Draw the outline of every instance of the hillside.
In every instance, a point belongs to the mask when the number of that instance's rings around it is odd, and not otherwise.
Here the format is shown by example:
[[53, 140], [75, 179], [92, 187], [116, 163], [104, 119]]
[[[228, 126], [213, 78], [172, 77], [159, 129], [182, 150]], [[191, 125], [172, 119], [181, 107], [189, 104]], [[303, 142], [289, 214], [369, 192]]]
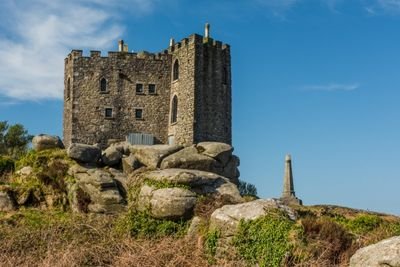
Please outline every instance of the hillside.
[[[102, 152], [94, 165], [70, 157], [75, 153], [60, 148], [32, 151], [17, 161], [2, 158], [2, 172], [0, 190], [0, 260], [0, 266], [255, 266], [348, 266], [350, 257], [360, 248], [390, 237], [400, 235], [400, 217], [335, 206], [286, 206], [274, 199], [258, 200], [253, 196], [239, 196], [236, 186], [237, 176], [228, 179], [227, 169], [236, 169], [239, 162], [232, 153], [233, 149], [224, 144], [199, 144], [190, 148], [152, 147], [131, 147], [124, 151], [119, 144]], [[137, 161], [132, 161], [127, 175], [127, 158], [133, 155]], [[226, 166], [232, 159], [236, 162], [234, 168]], [[161, 150], [163, 157], [156, 156]], [[83, 147], [95, 151], [94, 147]], [[218, 172], [227, 175], [221, 177]]]

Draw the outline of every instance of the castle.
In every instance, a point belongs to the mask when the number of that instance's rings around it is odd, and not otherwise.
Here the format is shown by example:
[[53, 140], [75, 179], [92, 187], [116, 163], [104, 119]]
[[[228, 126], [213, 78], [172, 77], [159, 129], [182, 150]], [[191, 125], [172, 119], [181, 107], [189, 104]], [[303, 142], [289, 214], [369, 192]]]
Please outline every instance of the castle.
[[113, 140], [125, 140], [129, 134], [145, 134], [151, 137], [151, 142], [163, 144], [174, 144], [189, 145], [203, 141], [215, 141], [231, 144], [232, 139], [231, 130], [231, 69], [230, 46], [210, 37], [208, 24], [206, 24], [204, 37], [195, 33], [177, 43], [171, 38], [169, 48], [160, 53], [141, 52], [137, 53], [129, 52], [123, 41], [119, 41], [119, 48], [117, 52], [108, 52], [108, 57], [103, 57], [99, 51], [90, 51], [90, 56], [83, 56], [82, 50], [72, 50], [65, 60], [63, 133], [64, 143], [67, 147], [72, 143], [98, 144], [103, 147]]

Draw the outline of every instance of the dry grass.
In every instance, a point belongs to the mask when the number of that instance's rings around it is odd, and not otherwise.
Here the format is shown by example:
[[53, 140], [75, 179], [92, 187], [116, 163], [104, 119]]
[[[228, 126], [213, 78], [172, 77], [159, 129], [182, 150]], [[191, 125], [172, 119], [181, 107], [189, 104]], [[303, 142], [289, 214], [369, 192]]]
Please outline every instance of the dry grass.
[[[114, 231], [115, 217], [99, 215], [75, 215], [68, 213], [63, 213], [34, 210], [26, 210], [11, 214], [0, 214], [0, 266], [4, 267], [13, 266], [47, 266], [51, 267], [66, 266], [136, 266], [140, 267], [175, 266], [209, 266], [203, 247], [203, 237], [185, 238], [166, 237], [157, 239], [138, 239], [118, 234]], [[232, 260], [220, 259], [215, 264], [219, 266], [243, 266], [243, 262]]]

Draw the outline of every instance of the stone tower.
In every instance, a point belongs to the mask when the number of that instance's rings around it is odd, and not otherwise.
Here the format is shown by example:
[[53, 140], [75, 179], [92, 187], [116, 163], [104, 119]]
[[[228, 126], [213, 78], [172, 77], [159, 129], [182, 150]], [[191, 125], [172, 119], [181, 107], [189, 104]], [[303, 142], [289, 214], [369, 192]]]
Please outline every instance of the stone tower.
[[104, 56], [98, 51], [90, 51], [90, 56], [84, 56], [81, 50], [72, 50], [65, 60], [64, 81], [64, 108], [63, 131], [64, 143], [67, 147], [72, 143], [98, 144], [104, 148], [110, 141], [125, 140], [126, 136], [132, 133], [152, 136], [154, 143], [189, 145], [203, 141], [216, 141], [231, 144], [231, 69], [230, 46], [210, 38], [210, 26], [206, 24], [204, 36], [193, 34], [177, 43], [171, 38], [168, 48], [159, 53], [141, 52], [137, 53], [129, 52], [126, 44], [121, 40], [118, 45], [119, 50]]
[[[172, 77], [170, 106], [174, 107], [174, 101], [178, 101], [177, 119], [170, 112], [170, 123], [168, 129], [168, 137], [169, 141], [181, 144], [190, 144], [197, 143], [201, 141], [214, 141], [223, 142], [231, 144], [231, 77], [230, 46], [214, 40], [210, 36], [210, 25], [206, 24], [204, 37], [199, 35], [193, 35], [179, 43], [172, 46], [168, 50], [172, 57], [173, 72]], [[179, 74], [175, 75], [174, 69], [179, 68]], [[169, 111], [174, 112], [173, 107]], [[175, 118], [177, 123], [173, 122]]]
[[281, 199], [284, 203], [289, 204], [295, 204], [302, 205], [302, 200], [298, 199], [295, 194], [294, 187], [293, 179], [292, 166], [291, 157], [288, 153], [285, 158], [284, 182], [283, 190]]

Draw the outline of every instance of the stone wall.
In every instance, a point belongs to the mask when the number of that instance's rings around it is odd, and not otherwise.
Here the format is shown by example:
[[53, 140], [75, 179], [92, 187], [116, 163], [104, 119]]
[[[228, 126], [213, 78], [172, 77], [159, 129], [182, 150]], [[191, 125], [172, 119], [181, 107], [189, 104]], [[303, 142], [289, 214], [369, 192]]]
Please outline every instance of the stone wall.
[[[167, 54], [156, 55], [144, 53], [109, 52], [108, 57], [101, 57], [99, 53], [93, 51], [90, 57], [84, 57], [79, 53], [69, 57], [66, 64], [66, 69], [73, 68], [73, 78], [72, 82], [73, 94], [69, 101], [65, 94], [64, 140], [67, 146], [72, 142], [91, 144], [98, 143], [105, 147], [109, 139], [124, 139], [127, 134], [135, 132], [154, 134], [156, 143], [167, 143], [168, 107], [166, 100], [170, 95], [170, 68], [171, 56]], [[104, 93], [100, 89], [100, 81], [104, 78], [107, 82], [107, 89]], [[148, 84], [156, 84], [156, 94], [150, 94], [148, 90]], [[143, 109], [143, 119], [135, 118], [135, 109]], [[136, 83], [143, 84], [143, 93], [137, 94], [136, 89]], [[105, 108], [112, 108], [112, 117], [108, 119], [105, 115]], [[72, 108], [72, 117], [68, 114]]]
[[218, 41], [208, 38], [203, 40], [202, 44], [198, 46], [196, 53], [196, 93], [195, 102], [196, 112], [195, 119], [196, 123], [195, 134], [195, 143], [203, 141], [214, 141], [232, 144], [231, 129], [231, 77], [230, 50], [229, 46], [225, 45]]

